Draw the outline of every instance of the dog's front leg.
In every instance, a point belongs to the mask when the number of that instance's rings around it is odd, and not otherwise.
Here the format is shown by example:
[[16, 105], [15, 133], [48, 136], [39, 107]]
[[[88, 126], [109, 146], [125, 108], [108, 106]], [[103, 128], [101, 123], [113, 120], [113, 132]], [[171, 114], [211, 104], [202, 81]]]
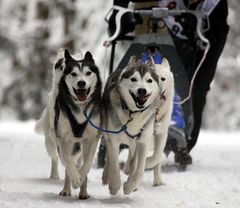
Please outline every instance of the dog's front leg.
[[[133, 175], [132, 173], [133, 169], [131, 167], [129, 177], [126, 183], [124, 183], [124, 194], [129, 194], [137, 188], [141, 181], [143, 177], [144, 173], [145, 165], [146, 161], [147, 151], [148, 147], [147, 144], [141, 142], [137, 142], [136, 146], [136, 150], [134, 158], [134, 160], [138, 160], [136, 161], [137, 165], [136, 171]], [[134, 165], [134, 161], [133, 164], [131, 165]], [[135, 158], [136, 157], [138, 158]]]
[[83, 160], [84, 162], [80, 170], [80, 174], [82, 181], [82, 183], [85, 183], [86, 180], [85, 179], [87, 176], [88, 172], [89, 172], [92, 165], [92, 164], [96, 150], [99, 139], [97, 138], [95, 138], [91, 140], [91, 141], [92, 142], [88, 141], [82, 143], [83, 149]]
[[154, 135], [154, 155], [148, 158], [147, 157], [146, 168], [150, 168], [154, 167], [154, 175], [153, 186], [156, 186], [165, 185], [165, 184], [162, 179], [161, 174], [162, 158], [164, 149], [166, 144], [167, 136], [167, 132], [165, 132], [163, 133], [158, 135]]
[[146, 169], [148, 169], [152, 168], [158, 164], [159, 162], [161, 165], [161, 160], [163, 152], [164, 149], [166, 144], [168, 133], [168, 128], [170, 123], [171, 117], [171, 110], [164, 115], [160, 121], [155, 121], [154, 126], [154, 151], [152, 156], [147, 158], [146, 167]]
[[89, 198], [89, 196], [87, 192], [87, 179], [88, 181], [87, 177], [86, 177], [81, 187], [80, 188], [79, 199], [81, 200], [85, 200]]
[[65, 169], [65, 178], [63, 190], [59, 193], [59, 195], [64, 196], [71, 196], [71, 182], [70, 178], [67, 173]]
[[[171, 112], [169, 112], [162, 118], [160, 122], [155, 122], [154, 141], [154, 151], [152, 156], [147, 158], [146, 165], [146, 169], [149, 169], [154, 167], [154, 179], [153, 186], [163, 185], [166, 184], [162, 181], [161, 174], [161, 169], [163, 152], [166, 145], [168, 133], [168, 129], [171, 117]], [[159, 176], [156, 175], [159, 174]]]
[[153, 185], [154, 186], [158, 186], [165, 185], [165, 184], [162, 179], [161, 176], [161, 163], [158, 163], [153, 169], [154, 176]]
[[80, 175], [79, 170], [78, 170], [73, 158], [72, 159], [71, 153], [71, 149], [73, 148], [68, 148], [68, 142], [66, 142], [63, 138], [62, 140], [61, 138], [60, 143], [58, 146], [59, 148], [60, 158], [62, 162], [65, 167], [65, 171], [66, 170], [68, 175], [70, 178], [74, 189], [76, 189], [81, 186], [81, 179]]
[[51, 157], [51, 169], [50, 178], [56, 180], [60, 179], [59, 178], [58, 167], [58, 162], [57, 147], [55, 143], [53, 141], [52, 137], [46, 133], [45, 134], [45, 144], [48, 155]]
[[106, 156], [105, 163], [102, 175], [102, 184], [105, 185], [109, 184], [109, 179], [110, 181], [109, 177], [109, 173], [110, 175], [109, 170], [109, 154], [107, 146], [106, 149]]
[[133, 160], [136, 146], [136, 142], [133, 142], [133, 143], [129, 145], [129, 151], [127, 160], [124, 167], [124, 173], [127, 175], [129, 175], [131, 167], [135, 170], [132, 170], [131, 173], [135, 172], [133, 173], [135, 173], [136, 165], [135, 165], [136, 163], [133, 164], [134, 161]]
[[118, 159], [119, 155], [119, 145], [120, 145], [119, 141], [115, 141], [118, 139], [115, 137], [114, 137], [107, 140], [108, 156], [109, 170], [108, 168], [109, 174], [109, 189], [111, 194], [114, 195], [118, 192], [121, 186], [120, 172], [119, 167], [119, 163]]
[[162, 133], [157, 135], [154, 135], [154, 148], [153, 155], [147, 158], [146, 165], [146, 169], [150, 169], [157, 165], [159, 163], [161, 163], [162, 156], [164, 148], [165, 148], [167, 137], [167, 132]]

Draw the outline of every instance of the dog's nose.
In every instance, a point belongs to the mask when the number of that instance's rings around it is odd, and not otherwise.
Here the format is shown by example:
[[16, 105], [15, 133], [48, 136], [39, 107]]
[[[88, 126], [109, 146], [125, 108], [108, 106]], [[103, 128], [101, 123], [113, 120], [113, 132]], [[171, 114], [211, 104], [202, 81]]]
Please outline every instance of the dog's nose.
[[145, 96], [147, 94], [147, 90], [144, 88], [139, 88], [137, 92], [138, 94], [138, 96]]
[[79, 88], [84, 88], [86, 84], [86, 82], [84, 81], [78, 81], [78, 83], [77, 83]]

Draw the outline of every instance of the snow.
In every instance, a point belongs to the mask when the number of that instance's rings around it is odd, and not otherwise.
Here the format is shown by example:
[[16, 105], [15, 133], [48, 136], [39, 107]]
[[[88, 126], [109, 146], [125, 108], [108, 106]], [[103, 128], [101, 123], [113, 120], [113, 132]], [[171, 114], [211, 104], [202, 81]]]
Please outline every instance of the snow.
[[[103, 207], [133, 207], [152, 208], [156, 207], [169, 208], [235, 208], [239, 207], [240, 201], [240, 156], [239, 151], [240, 147], [239, 132], [228, 133], [203, 131], [200, 136], [199, 141], [196, 147], [192, 152], [194, 163], [188, 167], [186, 172], [179, 172], [173, 161], [173, 154], [166, 158], [164, 156], [163, 178], [167, 185], [160, 187], [152, 187], [152, 171], [145, 172], [144, 180], [137, 191], [127, 196], [123, 194], [122, 190], [115, 196], [110, 195], [107, 187], [101, 184], [101, 179], [102, 169], [97, 169], [95, 163], [89, 174], [89, 184], [88, 191], [91, 198], [85, 201], [78, 201], [78, 191], [73, 190], [73, 196], [68, 198], [62, 197], [58, 195], [63, 185], [63, 178], [64, 174], [63, 167], [60, 167], [61, 181], [55, 181], [48, 179], [50, 168], [50, 161], [45, 150], [44, 141], [43, 136], [34, 133], [34, 121], [22, 122], [11, 121], [7, 122], [1, 121], [0, 126], [0, 207], [3, 208], [11, 207], [24, 208], [32, 207], [36, 208], [55, 207], [59, 208], [76, 207], [86, 208]], [[125, 159], [126, 151], [120, 155], [121, 159]], [[122, 175], [122, 181], [126, 181], [126, 176]]]

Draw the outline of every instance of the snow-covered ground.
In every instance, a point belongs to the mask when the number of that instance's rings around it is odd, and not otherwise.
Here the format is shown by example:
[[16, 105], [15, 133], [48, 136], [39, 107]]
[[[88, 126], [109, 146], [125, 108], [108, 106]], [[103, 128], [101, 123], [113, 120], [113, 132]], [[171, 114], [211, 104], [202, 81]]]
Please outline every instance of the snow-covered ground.
[[[45, 150], [43, 136], [37, 135], [33, 132], [34, 122], [0, 122], [0, 208], [12, 207], [25, 208], [31, 207], [35, 208], [74, 207], [90, 208], [101, 207], [132, 207], [151, 208], [155, 207], [170, 208], [213, 208], [217, 207], [226, 208], [238, 208], [240, 204], [240, 132], [236, 133], [207, 132], [203, 131], [196, 147], [192, 152], [194, 163], [188, 167], [186, 172], [179, 172], [174, 164], [172, 155], [168, 158], [164, 158], [163, 178], [167, 185], [160, 187], [152, 187], [152, 172], [149, 171], [145, 173], [144, 180], [137, 191], [127, 196], [123, 195], [122, 190], [115, 196], [110, 195], [107, 188], [101, 184], [101, 179], [102, 169], [97, 169], [94, 164], [89, 176], [89, 193], [92, 197], [85, 201], [78, 201], [78, 191], [73, 190], [73, 196], [69, 198], [65, 198], [58, 195], [63, 185], [63, 180], [55, 181], [48, 179], [50, 166], [50, 161]], [[61, 179], [63, 179], [64, 172], [61, 166]], [[124, 158], [127, 155], [123, 153], [120, 158]], [[122, 179], [126, 181], [126, 176], [122, 175]]]

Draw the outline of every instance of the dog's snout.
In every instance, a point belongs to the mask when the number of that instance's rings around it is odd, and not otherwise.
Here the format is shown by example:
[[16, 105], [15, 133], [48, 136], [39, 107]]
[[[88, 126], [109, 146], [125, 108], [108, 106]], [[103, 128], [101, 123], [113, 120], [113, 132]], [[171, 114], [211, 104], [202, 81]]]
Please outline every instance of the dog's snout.
[[147, 90], [144, 88], [139, 88], [137, 92], [138, 92], [138, 96], [145, 96], [147, 94]]
[[79, 88], [84, 88], [86, 84], [86, 82], [84, 81], [78, 81], [78, 83], [77, 83]]

